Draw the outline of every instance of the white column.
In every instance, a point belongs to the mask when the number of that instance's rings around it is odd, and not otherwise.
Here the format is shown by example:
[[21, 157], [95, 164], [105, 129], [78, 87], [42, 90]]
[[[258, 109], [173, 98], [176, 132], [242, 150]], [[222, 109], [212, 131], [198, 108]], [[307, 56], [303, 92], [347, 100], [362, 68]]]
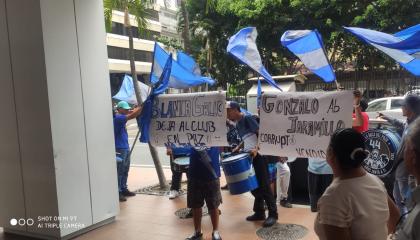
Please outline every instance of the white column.
[[[0, 107], [8, 114], [0, 119], [0, 158], [0, 187], [3, 191], [0, 195], [0, 225], [8, 232], [50, 239], [68, 238], [113, 220], [118, 212], [118, 197], [109, 76], [108, 72], [102, 0], [0, 0], [0, 34], [7, 37], [0, 37], [0, 71], [2, 75], [2, 88], [0, 88]], [[33, 225], [15, 226], [10, 225], [10, 218], [35, 220]]]

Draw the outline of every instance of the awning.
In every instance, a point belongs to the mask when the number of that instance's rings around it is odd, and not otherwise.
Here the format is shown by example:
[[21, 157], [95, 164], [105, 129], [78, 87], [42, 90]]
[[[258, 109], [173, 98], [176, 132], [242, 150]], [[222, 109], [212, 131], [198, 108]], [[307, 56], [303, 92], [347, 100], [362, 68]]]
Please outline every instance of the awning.
[[[277, 84], [283, 91], [284, 92], [292, 92], [296, 91], [296, 86], [294, 81], [288, 81], [286, 82], [277, 82]], [[271, 86], [271, 85], [261, 83], [262, 92], [270, 92], [270, 93], [274, 92], [275, 93], [280, 91], [276, 89]], [[249, 90], [247, 93], [247, 96], [257, 96], [257, 90], [258, 86], [256, 82]]]

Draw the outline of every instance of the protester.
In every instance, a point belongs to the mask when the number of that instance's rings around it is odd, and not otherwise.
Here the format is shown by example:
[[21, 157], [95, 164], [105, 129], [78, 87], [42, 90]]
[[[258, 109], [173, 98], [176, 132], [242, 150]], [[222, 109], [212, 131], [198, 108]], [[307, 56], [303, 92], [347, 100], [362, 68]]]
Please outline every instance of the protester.
[[[406, 213], [408, 213], [406, 220], [398, 228], [396, 235], [396, 240], [415, 240], [420, 239], [420, 186], [417, 186], [413, 191], [408, 206], [410, 210]], [[420, 183], [420, 119], [417, 119], [412, 125], [411, 129], [406, 138], [404, 153], [404, 162], [407, 168], [411, 174], [415, 176], [417, 183]]]
[[278, 161], [276, 166], [277, 170], [276, 192], [277, 194], [277, 203], [286, 208], [292, 208], [292, 204], [289, 202], [288, 197], [288, 192], [290, 181], [290, 175], [291, 177], [290, 169], [287, 163], [288, 158], [286, 157], [279, 157], [279, 161]]
[[325, 159], [309, 158], [308, 161], [308, 188], [309, 196], [311, 211], [316, 213], [317, 209], [318, 199], [321, 197], [327, 188], [333, 180], [333, 173], [331, 168]]
[[[224, 148], [224, 152], [227, 154], [230, 153], [231, 155], [238, 154], [241, 147], [242, 141], [235, 126], [234, 122], [227, 120], [226, 123], [228, 129], [227, 136], [227, 141], [229, 145], [229, 146]], [[227, 190], [229, 189], [228, 184], [225, 185], [220, 188], [223, 190]], [[228, 155], [225, 156], [228, 157]]]
[[402, 133], [402, 141], [400, 146], [397, 152], [396, 158], [392, 171], [395, 171], [395, 180], [394, 184], [393, 195], [397, 205], [399, 208], [402, 215], [403, 215], [407, 212], [406, 201], [410, 196], [410, 192], [409, 173], [406, 165], [401, 163], [404, 161], [404, 150], [406, 143], [406, 137], [410, 130], [412, 122], [420, 116], [420, 97], [415, 95], [409, 95], [405, 97], [404, 102], [402, 109], [403, 114], [407, 119], [405, 123], [401, 121], [384, 115], [384, 114], [379, 113], [379, 117], [383, 118], [389, 122], [398, 129], [396, 130]]
[[360, 133], [362, 133], [368, 130], [369, 128], [369, 117], [365, 111], [367, 107], [367, 103], [365, 101], [361, 100], [362, 96], [361, 92], [358, 90], [353, 91], [354, 96], [354, 100], [353, 121], [353, 128]]
[[315, 231], [321, 240], [354, 239], [387, 239], [388, 234], [394, 231], [399, 216], [398, 210], [387, 194], [385, 187], [381, 180], [375, 176], [367, 173], [361, 165], [368, 153], [365, 149], [364, 140], [363, 136], [354, 129], [342, 129], [335, 132], [332, 137], [327, 152], [327, 162], [331, 167], [335, 177], [332, 183], [327, 189], [318, 202], [318, 213], [315, 223]]
[[220, 240], [222, 239], [218, 231], [219, 219], [219, 206], [222, 202], [222, 198], [220, 190], [220, 180], [219, 182], [220, 174], [219, 149], [215, 147], [207, 149], [206, 148], [200, 149], [192, 148], [190, 158], [189, 176], [187, 198], [187, 206], [192, 209], [193, 215], [194, 227], [195, 231], [193, 235], [185, 239], [188, 240], [199, 240], [203, 239], [203, 234], [201, 230], [202, 209], [205, 200], [210, 216], [213, 227], [212, 240]]
[[[264, 227], [268, 227], [274, 225], [277, 221], [278, 218], [277, 209], [274, 197], [270, 187], [268, 175], [268, 166], [265, 158], [258, 153], [257, 145], [258, 139], [257, 135], [258, 135], [259, 126], [254, 117], [249, 115], [246, 115], [240, 111], [239, 103], [232, 101], [226, 103], [227, 111], [227, 116], [229, 120], [236, 122], [236, 127], [240, 136], [243, 141], [243, 151], [249, 153], [253, 159], [252, 163], [255, 171], [256, 176], [258, 181], [259, 187], [251, 192], [255, 198], [253, 210], [254, 214], [245, 219], [249, 221], [256, 221], [265, 220], [263, 224]], [[264, 202], [266, 203], [269, 212], [267, 220], [265, 214]]]
[[124, 101], [120, 101], [117, 105], [117, 113], [114, 113], [113, 119], [114, 129], [115, 144], [116, 152], [118, 156], [123, 161], [118, 161], [117, 166], [118, 179], [119, 197], [119, 201], [126, 201], [126, 197], [135, 196], [135, 193], [128, 190], [127, 184], [128, 174], [130, 166], [130, 151], [128, 139], [128, 135], [126, 127], [127, 121], [135, 118], [139, 115], [141, 111], [141, 107], [136, 107], [132, 110], [128, 103]]
[[[167, 155], [170, 156], [170, 162], [171, 166], [172, 178], [171, 186], [169, 194], [169, 199], [173, 199], [178, 198], [181, 185], [182, 177], [182, 173], [184, 172], [176, 171], [175, 172], [174, 165], [174, 160], [178, 158], [185, 157], [189, 157], [191, 151], [191, 147], [172, 147], [174, 148], [167, 147]], [[188, 178], [187, 169], [185, 169], [185, 173], [186, 173]]]

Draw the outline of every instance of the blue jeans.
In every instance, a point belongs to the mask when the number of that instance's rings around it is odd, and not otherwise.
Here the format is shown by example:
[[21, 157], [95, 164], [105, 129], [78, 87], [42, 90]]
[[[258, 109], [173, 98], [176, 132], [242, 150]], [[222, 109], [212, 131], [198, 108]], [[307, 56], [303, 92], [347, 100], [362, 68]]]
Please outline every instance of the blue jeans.
[[411, 192], [409, 185], [408, 178], [396, 178], [394, 184], [393, 194], [396, 204], [400, 211], [400, 215], [406, 214], [408, 210], [406, 204], [408, 199], [410, 198]]
[[128, 190], [127, 184], [128, 174], [130, 166], [130, 158], [129, 154], [130, 150], [128, 149], [116, 149], [116, 151], [122, 159], [122, 161], [121, 162], [117, 162], [118, 185], [118, 189], [120, 193]]

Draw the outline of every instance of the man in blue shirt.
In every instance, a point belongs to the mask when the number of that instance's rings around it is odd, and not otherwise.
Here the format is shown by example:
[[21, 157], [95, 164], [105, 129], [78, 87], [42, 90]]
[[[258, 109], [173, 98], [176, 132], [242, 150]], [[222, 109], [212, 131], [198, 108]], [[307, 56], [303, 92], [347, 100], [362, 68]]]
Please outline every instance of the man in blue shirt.
[[[278, 218], [277, 208], [274, 196], [271, 190], [269, 181], [267, 159], [258, 153], [258, 147], [257, 149], [259, 125], [253, 116], [247, 115], [241, 112], [240, 106], [237, 102], [231, 101], [226, 103], [227, 112], [227, 116], [229, 120], [236, 122], [236, 127], [240, 136], [243, 141], [243, 151], [249, 153], [253, 159], [252, 163], [254, 168], [259, 185], [259, 187], [251, 192], [255, 198], [253, 210], [254, 214], [246, 218], [247, 221], [256, 221], [265, 220], [263, 224], [264, 227], [269, 227], [275, 224]], [[266, 203], [269, 214], [267, 220], [265, 217], [264, 201]]]
[[127, 121], [135, 118], [140, 115], [141, 109], [140, 107], [136, 107], [132, 110], [128, 103], [124, 101], [120, 101], [117, 105], [117, 112], [115, 113], [113, 118], [114, 128], [115, 145], [117, 156], [123, 160], [117, 162], [118, 183], [119, 193], [119, 201], [126, 201], [125, 197], [132, 196], [136, 194], [128, 190], [127, 185], [128, 174], [130, 166], [130, 151], [126, 126]]
[[209, 148], [192, 148], [190, 158], [190, 165], [188, 173], [188, 183], [187, 202], [188, 208], [192, 208], [193, 214], [194, 226], [195, 230], [194, 234], [185, 240], [202, 240], [203, 236], [201, 229], [202, 208], [205, 200], [210, 216], [213, 227], [212, 240], [220, 240], [222, 239], [218, 231], [219, 219], [219, 206], [222, 202], [222, 198], [220, 190], [220, 165], [219, 158], [220, 152], [217, 147], [213, 147]]
[[379, 113], [379, 117], [381, 117], [388, 121], [395, 127], [398, 129], [398, 132], [402, 132], [402, 141], [396, 155], [396, 160], [393, 167], [392, 172], [396, 171], [395, 172], [395, 179], [393, 192], [393, 196], [398, 207], [402, 215], [406, 214], [408, 210], [406, 204], [409, 198], [411, 193], [410, 184], [410, 175], [406, 165], [404, 163], [404, 152], [406, 141], [407, 136], [409, 133], [413, 123], [416, 119], [420, 117], [420, 96], [414, 95], [409, 95], [405, 97], [403, 106], [402, 107], [403, 117], [404, 115], [407, 119], [405, 123], [397, 119], [391, 118]]

